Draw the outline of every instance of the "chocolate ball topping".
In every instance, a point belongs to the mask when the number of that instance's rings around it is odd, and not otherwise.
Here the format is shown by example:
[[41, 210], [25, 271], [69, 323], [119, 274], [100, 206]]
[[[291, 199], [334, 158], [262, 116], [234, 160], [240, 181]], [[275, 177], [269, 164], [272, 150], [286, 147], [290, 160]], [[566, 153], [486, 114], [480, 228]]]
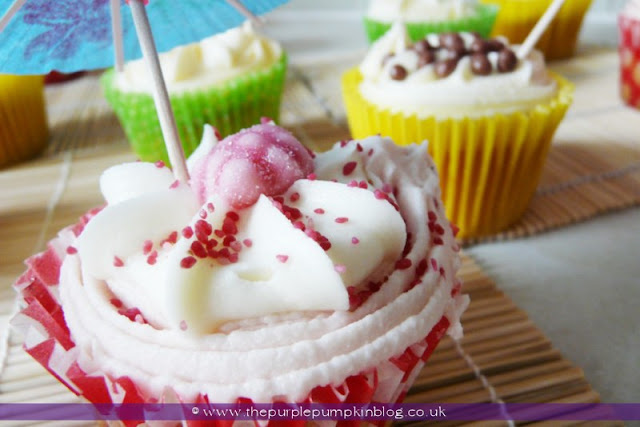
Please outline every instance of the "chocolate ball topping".
[[478, 75], [487, 75], [491, 74], [492, 70], [492, 64], [484, 53], [476, 53], [471, 56], [470, 61], [470, 65], [472, 73]]
[[[450, 32], [440, 34], [435, 41], [431, 38], [419, 40], [409, 47], [417, 57], [417, 70], [431, 64], [435, 74], [438, 78], [448, 77], [456, 68], [461, 58], [469, 56], [470, 69], [473, 74], [479, 76], [485, 76], [497, 71], [501, 73], [512, 72], [517, 66], [518, 60], [514, 52], [499, 38], [483, 39], [478, 33], [470, 33], [463, 35], [459, 33]], [[389, 68], [389, 75], [391, 79], [400, 81], [406, 79], [414, 68], [409, 69], [397, 63]], [[390, 53], [382, 59], [384, 65], [396, 55]], [[494, 58], [497, 53], [497, 62], [493, 64]]]
[[408, 73], [406, 69], [401, 65], [395, 65], [391, 67], [390, 72], [390, 77], [394, 80], [403, 80], [407, 77]]
[[434, 71], [437, 76], [441, 78], [447, 77], [449, 75], [454, 71], [457, 65], [457, 60], [453, 58], [442, 60], [435, 63], [434, 67]]
[[494, 51], [498, 52], [504, 48], [505, 48], [505, 44], [500, 40], [495, 38], [493, 38], [486, 41], [488, 47], [488, 51]]
[[416, 52], [420, 55], [427, 53], [432, 53], [432, 48], [428, 41], [425, 39], [423, 39], [415, 43], [413, 47]]
[[484, 40], [480, 38], [476, 38], [470, 45], [469, 50], [472, 54], [475, 53], [482, 53], [484, 54], [489, 52], [490, 51], [489, 46], [489, 44]]
[[435, 52], [430, 50], [420, 54], [418, 58], [418, 68], [420, 68], [426, 65], [433, 63], [435, 60]]
[[508, 48], [504, 48], [499, 52], [497, 66], [499, 72], [504, 73], [513, 71], [516, 68], [518, 60], [515, 54], [512, 50]]

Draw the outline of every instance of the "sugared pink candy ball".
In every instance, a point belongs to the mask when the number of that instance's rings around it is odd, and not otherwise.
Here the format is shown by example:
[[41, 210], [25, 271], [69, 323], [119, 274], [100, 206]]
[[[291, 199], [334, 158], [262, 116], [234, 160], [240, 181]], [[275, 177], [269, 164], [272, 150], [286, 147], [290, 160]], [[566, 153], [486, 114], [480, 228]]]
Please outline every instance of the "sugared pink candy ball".
[[313, 161], [310, 153], [289, 131], [272, 124], [260, 124], [231, 135], [219, 142], [209, 154], [197, 161], [191, 173], [191, 185], [202, 203], [214, 194], [220, 195], [233, 207], [239, 209], [252, 205], [256, 202], [260, 194], [271, 196], [282, 194], [298, 179], [304, 178], [313, 172]]

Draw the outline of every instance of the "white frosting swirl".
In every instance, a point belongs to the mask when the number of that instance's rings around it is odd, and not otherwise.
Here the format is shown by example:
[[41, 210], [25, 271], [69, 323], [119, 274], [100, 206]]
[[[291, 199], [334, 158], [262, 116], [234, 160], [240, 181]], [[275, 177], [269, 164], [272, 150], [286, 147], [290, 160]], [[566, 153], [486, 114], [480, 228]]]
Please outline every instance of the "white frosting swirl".
[[369, 5], [367, 15], [370, 19], [389, 23], [400, 20], [407, 22], [439, 21], [444, 20], [457, 19], [475, 15], [477, 12], [478, 1], [474, 0], [372, 0]]
[[[278, 43], [256, 33], [248, 20], [243, 25], [204, 39], [197, 43], [177, 47], [159, 55], [164, 78], [169, 93], [177, 93], [205, 88], [221, 84], [229, 80], [247, 73], [267, 68], [279, 61], [283, 53], [282, 49]], [[126, 62], [123, 72], [115, 73], [115, 87], [122, 92], [145, 93], [153, 93], [153, 82], [146, 64], [142, 59]]]
[[[184, 295], [200, 297], [206, 304], [211, 301], [201, 286], [180, 296], [179, 289], [199, 282], [197, 275], [183, 279], [175, 268], [175, 254], [183, 250], [187, 238], [161, 244], [155, 264], [146, 266], [139, 249], [147, 239], [156, 244], [174, 229], [188, 223], [201, 212], [191, 191], [183, 186], [166, 190], [166, 169], [145, 167], [143, 182], [103, 210], [91, 220], [75, 244], [79, 252], [66, 258], [61, 269], [60, 292], [66, 321], [78, 350], [78, 363], [85, 372], [129, 377], [149, 395], [159, 398], [170, 388], [186, 401], [207, 394], [215, 402], [232, 402], [240, 396], [264, 403], [280, 397], [292, 402], [304, 399], [315, 386], [341, 383], [345, 378], [382, 363], [422, 339], [444, 315], [450, 320], [452, 334], [460, 334], [459, 317], [468, 300], [459, 296], [451, 297], [459, 262], [455, 241], [439, 201], [439, 184], [433, 163], [428, 155], [426, 145], [399, 147], [386, 138], [373, 137], [336, 147], [315, 157], [317, 180], [298, 180], [283, 197], [304, 213], [322, 203], [323, 214], [314, 211], [314, 226], [331, 240], [333, 253], [319, 253], [311, 248], [312, 240], [302, 241], [303, 234], [289, 228], [290, 224], [264, 196], [237, 222], [260, 250], [233, 265], [208, 267], [203, 262], [202, 271], [226, 271], [223, 278], [244, 289], [237, 266], [244, 264], [245, 278], [262, 280], [266, 269], [279, 269], [272, 258], [281, 250], [298, 249], [289, 258], [313, 256], [313, 262], [299, 264], [309, 271], [295, 271], [296, 281], [274, 300], [269, 293], [258, 293], [264, 300], [253, 307], [268, 307], [279, 299], [293, 299], [293, 305], [270, 312], [248, 312], [248, 318], [224, 323], [218, 333], [199, 335], [176, 328], [169, 311], [163, 309], [163, 295], [173, 295], [179, 308]], [[363, 304], [346, 311], [343, 298], [345, 285], [365, 290], [370, 279], [384, 282]], [[149, 323], [138, 323], [118, 313], [112, 298], [117, 297], [130, 309], [134, 303]], [[120, 180], [110, 181], [113, 176], [126, 177], [129, 172], [117, 169], [109, 173], [102, 186], [105, 194], [119, 194]], [[322, 267], [324, 260], [341, 263], [351, 275], [339, 275], [340, 286], [335, 288], [330, 270]], [[243, 304], [250, 306], [255, 296], [244, 292], [231, 310], [221, 305], [214, 310], [244, 311]], [[318, 309], [307, 309], [304, 304], [306, 292], [327, 305]], [[225, 211], [220, 204], [206, 219], [215, 222], [216, 213]], [[116, 267], [110, 262], [115, 252], [125, 266]], [[406, 255], [401, 255], [406, 236], [411, 236]], [[345, 172], [345, 165], [357, 162], [357, 167]], [[426, 267], [423, 275], [415, 273], [418, 265]], [[280, 241], [273, 242], [272, 234], [280, 234]], [[266, 245], [256, 233], [266, 234]], [[194, 309], [210, 321], [204, 310]], [[338, 215], [350, 220], [336, 222]], [[308, 287], [307, 280], [321, 290]], [[392, 270], [377, 267], [391, 264]], [[398, 212], [386, 198], [398, 206]], [[361, 244], [361, 252], [352, 251]], [[393, 195], [383, 195], [394, 188]], [[301, 311], [291, 311], [296, 304]], [[322, 280], [314, 282], [317, 273]]]
[[[490, 52], [487, 56], [494, 70], [490, 75], [482, 76], [473, 74], [470, 67], [470, 56], [465, 56], [459, 60], [456, 69], [444, 79], [436, 76], [433, 63], [419, 68], [418, 64], [419, 54], [408, 46], [412, 44], [403, 24], [397, 22], [386, 34], [375, 42], [359, 68], [364, 78], [360, 86], [360, 92], [365, 99], [379, 107], [409, 115], [415, 114], [419, 117], [435, 116], [441, 118], [466, 116], [470, 117], [527, 110], [544, 101], [553, 97], [557, 90], [556, 83], [548, 74], [542, 54], [536, 51], [532, 52], [527, 58], [518, 62], [516, 69], [510, 72], [499, 73], [495, 70], [498, 59], [498, 52]], [[399, 64], [408, 71], [408, 77], [403, 80], [393, 80], [390, 75], [390, 69]], [[432, 46], [439, 46], [438, 35], [432, 34], [425, 37]], [[473, 38], [470, 33], [460, 33], [468, 48]], [[395, 55], [388, 60], [383, 60], [391, 53]]]

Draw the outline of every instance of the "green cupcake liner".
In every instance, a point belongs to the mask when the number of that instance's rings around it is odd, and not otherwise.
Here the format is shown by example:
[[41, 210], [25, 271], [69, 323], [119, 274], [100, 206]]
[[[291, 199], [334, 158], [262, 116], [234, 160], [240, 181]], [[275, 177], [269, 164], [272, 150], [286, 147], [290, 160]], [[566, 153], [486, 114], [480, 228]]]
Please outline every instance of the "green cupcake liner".
[[[470, 32], [477, 32], [483, 37], [488, 37], [496, 20], [499, 8], [495, 5], [491, 4], [478, 5], [477, 14], [473, 16], [445, 21], [405, 22], [408, 33], [412, 41], [420, 40], [430, 33], [455, 32], [465, 31]], [[386, 33], [391, 27], [391, 23], [387, 23], [378, 21], [365, 17], [364, 22], [365, 30], [370, 43], [372, 43]]]
[[[235, 78], [221, 85], [202, 90], [170, 95], [170, 99], [183, 148], [186, 156], [192, 153], [201, 141], [204, 125], [209, 124], [218, 129], [222, 136], [229, 135], [260, 122], [261, 117], [268, 117], [278, 121], [287, 68], [287, 58], [284, 53], [280, 60], [268, 68]], [[114, 110], [136, 155], [143, 161], [169, 161], [153, 99], [149, 94], [120, 92], [115, 86], [115, 71], [111, 69], [105, 72], [101, 79], [105, 97]]]

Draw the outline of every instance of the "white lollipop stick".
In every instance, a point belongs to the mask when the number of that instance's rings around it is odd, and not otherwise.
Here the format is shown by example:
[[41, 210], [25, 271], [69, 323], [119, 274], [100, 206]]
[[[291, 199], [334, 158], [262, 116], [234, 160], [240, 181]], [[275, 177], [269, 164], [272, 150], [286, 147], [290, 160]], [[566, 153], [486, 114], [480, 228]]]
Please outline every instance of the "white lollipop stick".
[[16, 0], [9, 8], [4, 15], [0, 19], [0, 34], [13, 17], [20, 9], [24, 4], [26, 0]]
[[120, 9], [120, 0], [110, 0], [112, 24], [112, 34], [114, 49], [114, 62], [116, 71], [122, 72], [124, 67], [123, 38], [122, 23]]
[[525, 58], [531, 51], [540, 37], [544, 32], [555, 16], [564, 3], [565, 0], [553, 0], [553, 1], [540, 19], [533, 28], [519, 48], [516, 55], [521, 60]]
[[163, 135], [174, 175], [180, 181], [187, 184], [189, 177], [184, 154], [180, 141], [175, 120], [161, 68], [159, 59], [151, 31], [143, 0], [130, 0], [133, 19], [142, 52], [153, 79], [154, 87], [153, 95]]
[[255, 15], [243, 5], [240, 1], [236, 0], [226, 0], [227, 3], [233, 7], [240, 13], [252, 22], [255, 26], [260, 26], [263, 24], [263, 20]]

